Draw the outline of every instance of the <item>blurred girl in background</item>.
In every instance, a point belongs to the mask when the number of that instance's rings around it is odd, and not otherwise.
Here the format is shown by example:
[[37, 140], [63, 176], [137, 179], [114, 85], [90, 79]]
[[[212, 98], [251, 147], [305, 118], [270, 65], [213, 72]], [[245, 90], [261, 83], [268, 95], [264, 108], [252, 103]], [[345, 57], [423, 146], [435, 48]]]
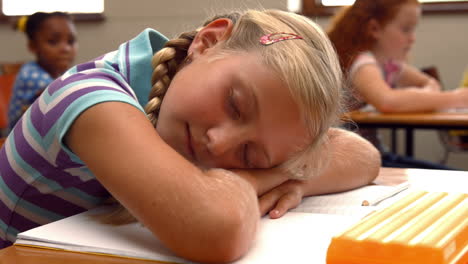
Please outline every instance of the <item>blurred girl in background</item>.
[[[374, 107], [379, 112], [390, 113], [436, 111], [451, 108], [461, 108], [468, 107], [468, 89], [458, 89], [447, 91], [441, 91], [440, 82], [416, 68], [406, 63], [408, 54], [415, 40], [415, 30], [421, 15], [421, 6], [417, 0], [358, 0], [351, 6], [346, 7], [333, 18], [328, 34], [337, 51], [342, 69], [349, 79], [354, 97], [348, 106], [352, 110], [361, 108], [367, 105]], [[415, 160], [408, 157], [402, 157], [387, 151], [380, 141], [376, 129], [361, 129], [360, 134], [372, 142], [382, 153], [383, 166], [390, 167], [411, 167], [435, 169], [445, 169], [447, 167], [427, 162]]]
[[20, 18], [16, 25], [16, 29], [25, 33], [28, 40], [28, 49], [35, 55], [35, 60], [25, 63], [20, 70], [15, 81], [8, 111], [9, 125], [9, 129], [11, 130], [25, 111], [51, 82], [62, 74], [71, 67], [76, 55], [78, 45], [76, 39], [76, 32], [75, 27], [71, 18], [68, 14], [60, 12], [47, 13], [41, 12], [37, 12], [29, 16]]

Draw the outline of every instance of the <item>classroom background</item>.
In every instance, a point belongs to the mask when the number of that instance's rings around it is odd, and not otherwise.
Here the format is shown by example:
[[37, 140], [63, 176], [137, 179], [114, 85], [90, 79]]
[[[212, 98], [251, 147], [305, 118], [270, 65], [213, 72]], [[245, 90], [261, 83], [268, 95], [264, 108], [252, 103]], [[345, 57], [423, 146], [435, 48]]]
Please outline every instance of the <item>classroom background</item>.
[[[150, 27], [157, 29], [168, 37], [173, 37], [180, 32], [193, 29], [191, 25], [201, 24], [206, 16], [215, 12], [235, 8], [274, 8], [286, 10], [288, 5], [287, 0], [176, 0], [166, 1], [144, 0], [131, 1], [125, 0], [105, 0], [104, 21], [96, 21], [76, 22], [79, 46], [78, 55], [75, 63], [81, 63], [117, 48], [119, 44], [135, 36], [145, 28]], [[422, 19], [416, 30], [416, 42], [411, 51], [411, 63], [418, 67], [436, 66], [438, 70], [444, 89], [452, 89], [458, 87], [464, 71], [468, 64], [468, 16], [464, 13], [448, 13], [446, 14], [423, 14]], [[24, 62], [32, 59], [24, 44], [26, 40], [24, 34], [13, 30], [9, 23], [0, 23], [0, 59], [1, 63], [10, 62]], [[419, 159], [437, 162], [442, 158], [444, 150], [438, 134], [435, 130], [416, 130], [414, 156]], [[468, 153], [451, 153], [446, 165], [468, 171]], [[329, 26], [330, 16], [325, 16], [311, 18], [325, 28]], [[388, 144], [389, 138], [389, 132], [384, 130], [384, 139]], [[403, 142], [399, 142], [398, 151], [403, 152]], [[399, 140], [404, 138], [403, 131], [400, 131]]]

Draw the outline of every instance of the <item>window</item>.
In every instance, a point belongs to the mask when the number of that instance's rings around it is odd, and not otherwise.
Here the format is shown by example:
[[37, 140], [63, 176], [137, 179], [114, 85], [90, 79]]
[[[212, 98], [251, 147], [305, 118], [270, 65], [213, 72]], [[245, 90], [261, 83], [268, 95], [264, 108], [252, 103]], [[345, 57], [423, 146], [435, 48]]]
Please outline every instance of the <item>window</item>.
[[49, 12], [60, 11], [72, 14], [75, 20], [99, 20], [103, 19], [104, 5], [104, 0], [84, 0], [74, 1], [52, 0], [0, 0], [1, 5], [0, 10], [0, 20], [8, 20], [9, 17], [14, 17], [28, 15], [38, 11]]
[[[293, 11], [301, 13], [305, 15], [313, 16], [322, 15], [333, 15], [337, 8], [343, 5], [349, 5], [355, 2], [352, 0], [288, 0], [288, 6], [292, 12]], [[468, 12], [468, 1], [462, 0], [420, 0], [419, 2], [423, 3], [423, 12], [428, 13], [453, 13]]]

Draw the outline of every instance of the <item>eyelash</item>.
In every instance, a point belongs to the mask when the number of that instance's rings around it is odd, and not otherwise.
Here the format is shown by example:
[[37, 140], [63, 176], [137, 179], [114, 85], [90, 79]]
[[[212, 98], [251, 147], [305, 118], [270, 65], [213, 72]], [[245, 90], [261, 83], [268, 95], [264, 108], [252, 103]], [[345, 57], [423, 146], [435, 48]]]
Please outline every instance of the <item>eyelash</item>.
[[228, 103], [231, 117], [235, 120], [239, 120], [241, 116], [240, 110], [239, 109], [235, 102], [233, 93], [233, 89], [231, 89], [228, 98]]
[[[235, 120], [239, 120], [241, 117], [241, 113], [237, 105], [236, 104], [233, 93], [235, 91], [232, 89], [230, 89], [228, 100], [229, 110], [230, 114], [234, 121]], [[247, 144], [242, 145], [242, 146], [239, 159], [243, 162], [245, 166], [249, 168], [250, 167], [250, 163], [248, 159], [248, 149], [249, 145]]]

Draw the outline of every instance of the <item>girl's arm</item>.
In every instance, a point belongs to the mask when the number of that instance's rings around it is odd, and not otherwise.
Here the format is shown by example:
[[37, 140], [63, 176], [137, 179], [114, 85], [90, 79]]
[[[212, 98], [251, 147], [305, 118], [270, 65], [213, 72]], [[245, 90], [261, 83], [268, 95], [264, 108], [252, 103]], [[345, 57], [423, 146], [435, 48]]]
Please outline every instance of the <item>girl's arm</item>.
[[370, 183], [378, 176], [381, 160], [379, 152], [371, 143], [354, 133], [340, 129], [330, 129], [328, 134], [330, 139], [326, 150], [331, 158], [330, 162], [323, 172], [315, 177], [304, 181], [294, 180], [290, 180], [268, 192], [260, 198], [260, 209], [262, 215], [268, 212], [271, 218], [278, 218], [285, 214], [289, 209], [297, 206], [301, 201], [303, 197], [307, 196], [338, 192], [348, 190], [366, 185]]
[[407, 87], [420, 88], [431, 91], [441, 91], [441, 85], [436, 79], [421, 71], [415, 67], [407, 64], [402, 64], [402, 68], [400, 76], [398, 82], [398, 87]]
[[357, 70], [352, 79], [352, 83], [355, 88], [364, 101], [372, 105], [380, 112], [416, 112], [440, 110], [450, 108], [455, 108], [468, 107], [468, 92], [464, 89], [458, 89], [444, 92], [438, 91], [429, 91], [425, 89], [414, 88], [400, 89], [392, 89], [382, 78], [380, 70], [376, 64], [368, 64], [362, 66]]
[[258, 169], [244, 170], [246, 169], [238, 170], [231, 170], [239, 176], [243, 178], [248, 182], [249, 182], [254, 189], [256, 193], [259, 197], [265, 193], [287, 181], [292, 177], [288, 172], [281, 168], [275, 167], [276, 168], [264, 169]]
[[257, 198], [253, 188], [243, 179], [227, 171], [219, 170], [202, 171], [183, 158], [162, 140], [144, 114], [132, 106], [118, 102], [107, 102], [93, 106], [80, 115], [70, 129], [66, 137], [66, 143], [85, 163], [109, 192], [166, 245], [178, 255], [191, 260], [201, 262], [227, 262], [238, 258], [248, 250], [255, 233], [259, 217]]

